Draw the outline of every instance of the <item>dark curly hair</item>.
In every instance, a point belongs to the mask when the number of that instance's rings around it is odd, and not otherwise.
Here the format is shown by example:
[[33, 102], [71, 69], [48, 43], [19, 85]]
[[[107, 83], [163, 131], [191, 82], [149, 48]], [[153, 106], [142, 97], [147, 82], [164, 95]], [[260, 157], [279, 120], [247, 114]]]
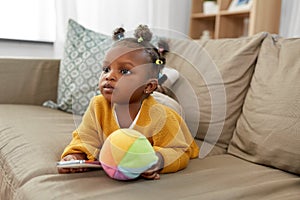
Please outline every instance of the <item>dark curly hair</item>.
[[113, 46], [113, 47], [121, 45], [124, 46], [131, 48], [142, 49], [149, 55], [150, 64], [151, 62], [153, 67], [154, 76], [158, 77], [160, 72], [166, 64], [166, 60], [165, 56], [168, 51], [169, 53], [169, 47], [167, 41], [161, 40], [158, 43], [158, 47], [156, 47], [150, 42], [152, 38], [153, 35], [147, 25], [140, 25], [135, 29], [134, 33], [134, 37], [125, 38], [125, 29], [123, 28], [118, 28], [114, 30], [112, 39], [116, 41]]

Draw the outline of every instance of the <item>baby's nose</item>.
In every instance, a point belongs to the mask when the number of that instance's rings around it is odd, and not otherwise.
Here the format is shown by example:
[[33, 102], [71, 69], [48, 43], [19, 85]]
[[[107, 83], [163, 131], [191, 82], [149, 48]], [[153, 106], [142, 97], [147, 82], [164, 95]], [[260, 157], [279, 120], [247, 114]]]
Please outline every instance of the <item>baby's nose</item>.
[[107, 73], [105, 79], [108, 80], [116, 80], [116, 74], [112, 69], [111, 71]]

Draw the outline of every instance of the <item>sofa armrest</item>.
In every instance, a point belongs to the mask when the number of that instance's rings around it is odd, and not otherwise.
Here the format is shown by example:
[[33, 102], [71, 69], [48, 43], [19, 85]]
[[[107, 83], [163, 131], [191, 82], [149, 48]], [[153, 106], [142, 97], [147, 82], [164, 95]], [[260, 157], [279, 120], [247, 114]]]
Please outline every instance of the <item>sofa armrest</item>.
[[0, 58], [0, 104], [21, 104], [42, 105], [43, 101], [50, 100], [56, 101], [57, 95], [58, 77], [60, 60], [56, 59], [36, 59], [14, 58]]

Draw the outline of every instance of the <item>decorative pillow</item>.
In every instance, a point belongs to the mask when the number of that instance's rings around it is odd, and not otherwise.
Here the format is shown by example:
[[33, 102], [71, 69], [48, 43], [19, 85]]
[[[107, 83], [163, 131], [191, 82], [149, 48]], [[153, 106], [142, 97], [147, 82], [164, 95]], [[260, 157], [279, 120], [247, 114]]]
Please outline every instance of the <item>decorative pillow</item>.
[[162, 104], [171, 108], [177, 112], [178, 114], [182, 116], [183, 115], [181, 106], [180, 105], [178, 102], [169, 96], [160, 92], [154, 91], [152, 95], [155, 99], [157, 101]]
[[68, 26], [67, 35], [64, 48], [64, 54], [60, 65], [57, 100], [57, 104], [51, 101], [46, 101], [43, 105], [79, 115], [83, 114], [88, 106], [90, 99], [97, 94], [99, 94], [98, 87], [98, 82], [101, 71], [101, 64], [106, 52], [112, 44], [112, 40], [110, 36], [95, 32], [84, 27], [71, 19], [68, 22]]
[[164, 67], [162, 70], [162, 74], [165, 74], [167, 78], [162, 84], [162, 86], [164, 86], [168, 88], [170, 88], [178, 79], [180, 75], [178, 71], [173, 68], [168, 67]]
[[269, 35], [264, 41], [261, 48], [256, 68], [245, 101], [242, 114], [238, 120], [236, 129], [229, 147], [228, 152], [244, 159], [254, 162], [270, 166], [294, 173], [300, 174], [300, 101], [300, 59], [299, 55], [300, 49], [300, 39], [284, 39]]
[[[217, 145], [222, 148], [227, 149], [235, 128], [236, 122], [240, 114], [253, 72], [260, 46], [267, 33], [260, 33], [250, 37], [234, 39], [209, 40], [203, 43], [191, 40], [171, 40], [170, 47], [170, 52], [167, 58], [167, 64], [180, 72], [180, 78], [173, 84], [172, 89], [184, 111], [186, 121], [193, 135], [197, 138], [205, 141], [204, 144]], [[200, 157], [207, 155], [211, 149], [206, 145], [202, 145], [200, 152]]]

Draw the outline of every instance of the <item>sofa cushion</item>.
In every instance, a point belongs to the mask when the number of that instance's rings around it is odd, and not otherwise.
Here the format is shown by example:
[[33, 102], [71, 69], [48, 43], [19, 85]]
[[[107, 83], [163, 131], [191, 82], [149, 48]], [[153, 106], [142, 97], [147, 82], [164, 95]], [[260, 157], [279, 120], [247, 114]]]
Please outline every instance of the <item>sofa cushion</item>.
[[294, 173], [300, 174], [300, 101], [300, 59], [299, 55], [300, 49], [300, 39], [285, 39], [270, 35], [264, 41], [262, 45], [254, 75], [247, 95], [245, 101], [242, 114], [238, 120], [237, 127], [229, 147], [229, 152], [240, 157], [253, 162], [271, 166]]
[[282, 199], [298, 200], [300, 193], [299, 187], [300, 181], [300, 177], [277, 170], [253, 164], [229, 155], [216, 156], [208, 157], [203, 160], [199, 159], [191, 160], [190, 165], [184, 170], [174, 173], [161, 175], [161, 179], [156, 181], [139, 180], [128, 182], [123, 182], [110, 179], [102, 170], [98, 171], [75, 174], [47, 174], [35, 177], [23, 185], [16, 191], [16, 195], [24, 199], [36, 200], [41, 199], [103, 199], [128, 199], [133, 200], [142, 199], [146, 200], [159, 199], [184, 199], [188, 200], [209, 199], [222, 199], [226, 200], [239, 199], [263, 199], [267, 200]]
[[201, 148], [200, 153], [203, 157], [208, 154], [211, 148], [215, 143], [226, 150], [232, 136], [238, 117], [239, 117], [244, 100], [254, 68], [261, 43], [267, 34], [265, 33], [260, 33], [250, 37], [235, 39], [208, 40], [207, 42], [199, 42], [188, 40], [171, 40], [170, 52], [167, 58], [167, 64], [176, 69], [180, 72], [181, 76], [177, 82], [173, 85], [172, 89], [183, 108], [185, 115], [185, 119], [193, 134], [198, 138], [207, 142]]
[[[10, 105], [0, 104], [0, 117], [1, 121], [0, 126], [0, 187], [1, 194], [0, 199], [19, 199], [17, 198], [9, 198], [15, 195], [17, 189], [28, 181], [35, 177], [47, 174], [53, 174], [57, 173], [56, 166], [55, 167], [56, 161], [60, 160], [60, 154], [71, 139], [71, 133], [76, 127], [72, 114], [39, 106], [25, 105]], [[27, 198], [19, 198], [23, 200]]]

